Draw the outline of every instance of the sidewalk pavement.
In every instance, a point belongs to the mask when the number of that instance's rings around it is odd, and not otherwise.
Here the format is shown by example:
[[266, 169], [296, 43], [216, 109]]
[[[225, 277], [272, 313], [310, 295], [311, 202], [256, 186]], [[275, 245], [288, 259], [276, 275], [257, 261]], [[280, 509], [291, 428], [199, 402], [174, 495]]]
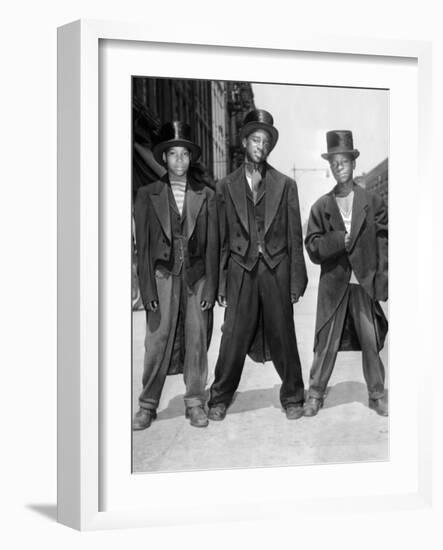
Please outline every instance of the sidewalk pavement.
[[[367, 392], [362, 373], [361, 352], [343, 352], [338, 355], [324, 407], [316, 417], [288, 421], [280, 406], [279, 397], [280, 380], [272, 363], [258, 364], [247, 358], [238, 392], [223, 422], [211, 422], [207, 428], [193, 428], [184, 417], [184, 386], [182, 374], [167, 377], [158, 411], [158, 416], [149, 429], [133, 433], [133, 472], [175, 471], [337, 463], [389, 460], [389, 418], [381, 417], [368, 408]], [[310, 283], [304, 296], [294, 308], [294, 317], [305, 386], [308, 387], [314, 332], [318, 277], [317, 266], [308, 265]], [[138, 409], [138, 396], [141, 390], [144, 348], [145, 312], [139, 311], [133, 313], [133, 413]], [[214, 329], [209, 355], [209, 387], [212, 382], [220, 341], [223, 310], [217, 305], [214, 311]], [[380, 353], [388, 375], [388, 343]]]

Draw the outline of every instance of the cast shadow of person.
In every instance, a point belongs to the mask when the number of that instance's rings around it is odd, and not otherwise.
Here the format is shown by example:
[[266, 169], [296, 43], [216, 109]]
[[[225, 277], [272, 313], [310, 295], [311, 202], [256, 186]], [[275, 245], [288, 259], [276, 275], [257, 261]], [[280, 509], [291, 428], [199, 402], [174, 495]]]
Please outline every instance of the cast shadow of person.
[[[282, 409], [279, 396], [280, 388], [280, 384], [276, 384], [270, 388], [249, 390], [237, 392], [229, 409], [229, 413], [238, 413], [257, 410], [271, 407]], [[324, 406], [325, 409], [332, 408], [342, 405], [353, 403], [360, 403], [367, 406], [368, 402], [368, 397], [367, 388], [364, 383], [355, 381], [347, 381], [338, 383], [328, 388]]]
[[[275, 384], [273, 387], [260, 389], [256, 389], [236, 392], [229, 408], [229, 414], [236, 414], [244, 412], [250, 412], [271, 407], [281, 409], [280, 399], [279, 398], [280, 384]], [[332, 386], [328, 387], [326, 397], [324, 404], [324, 409], [333, 408], [342, 405], [352, 403], [360, 403], [367, 406], [368, 398], [367, 389], [365, 383], [354, 381], [348, 381], [344, 382], [340, 382]], [[183, 416], [184, 414], [184, 407], [183, 394], [179, 394], [171, 399], [165, 409], [161, 410], [158, 414], [157, 421], [166, 420]]]
[[[258, 389], [236, 392], [229, 408], [229, 414], [235, 414], [262, 409], [271, 407], [280, 408], [279, 393], [280, 385], [277, 384], [270, 388]], [[157, 416], [157, 421], [165, 420], [183, 416], [184, 412], [184, 407], [183, 394], [176, 396], [170, 400], [166, 408], [159, 412]]]
[[[360, 403], [366, 407], [368, 404], [368, 392], [366, 384], [356, 381], [348, 381], [344, 382], [340, 382], [327, 388], [327, 390], [323, 408], [326, 409], [331, 408], [350, 403]], [[388, 397], [388, 388], [384, 391]]]

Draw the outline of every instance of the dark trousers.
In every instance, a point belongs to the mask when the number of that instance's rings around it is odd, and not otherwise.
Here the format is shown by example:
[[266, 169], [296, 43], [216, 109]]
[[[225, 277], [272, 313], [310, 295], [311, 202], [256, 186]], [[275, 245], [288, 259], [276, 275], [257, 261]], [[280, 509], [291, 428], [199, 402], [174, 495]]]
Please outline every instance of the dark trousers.
[[309, 395], [318, 398], [323, 398], [334, 367], [342, 335], [346, 314], [351, 315], [362, 350], [363, 372], [368, 389], [369, 397], [375, 399], [383, 397], [384, 393], [385, 370], [377, 349], [377, 340], [374, 324], [373, 301], [360, 285], [350, 284], [347, 291], [334, 316], [320, 332], [319, 339], [310, 373], [310, 382]]
[[290, 404], [302, 404], [304, 400], [304, 387], [295, 333], [292, 304], [290, 300], [289, 279], [289, 263], [287, 257], [272, 271], [261, 258], [252, 271], [246, 271], [233, 260], [229, 261], [227, 284], [227, 306], [218, 360], [215, 369], [215, 378], [211, 388], [209, 406], [221, 403], [229, 405], [239, 384], [245, 359], [255, 335], [260, 314], [263, 314], [264, 334], [268, 344], [273, 363], [282, 381], [280, 393], [281, 404], [285, 408]]
[[[142, 378], [143, 389], [139, 397], [139, 404], [141, 408], [156, 409], [158, 405], [174, 351], [177, 345], [184, 346], [183, 376], [186, 389], [184, 400], [187, 407], [204, 405], [206, 398], [205, 390], [208, 370], [207, 351], [207, 342], [209, 311], [202, 311], [200, 305], [205, 278], [200, 279], [192, 288], [188, 288], [183, 271], [180, 275], [172, 275], [156, 271], [156, 283], [159, 301], [159, 307], [157, 312], [148, 311], [147, 316], [143, 380]], [[179, 315], [183, 315], [183, 334], [178, 328]]]

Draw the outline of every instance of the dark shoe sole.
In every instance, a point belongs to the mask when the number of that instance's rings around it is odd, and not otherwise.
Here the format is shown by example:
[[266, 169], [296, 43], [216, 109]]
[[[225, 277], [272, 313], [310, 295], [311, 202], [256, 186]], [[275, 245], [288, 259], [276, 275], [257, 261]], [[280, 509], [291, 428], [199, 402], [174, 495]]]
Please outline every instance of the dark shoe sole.
[[151, 423], [151, 421], [149, 424], [145, 425], [133, 425], [132, 428], [133, 431], [142, 431], [150, 427]]
[[190, 425], [194, 427], [200, 428], [204, 428], [208, 426], [209, 425], [209, 421], [208, 421], [204, 424], [198, 424], [194, 423], [191, 421], [190, 420]]

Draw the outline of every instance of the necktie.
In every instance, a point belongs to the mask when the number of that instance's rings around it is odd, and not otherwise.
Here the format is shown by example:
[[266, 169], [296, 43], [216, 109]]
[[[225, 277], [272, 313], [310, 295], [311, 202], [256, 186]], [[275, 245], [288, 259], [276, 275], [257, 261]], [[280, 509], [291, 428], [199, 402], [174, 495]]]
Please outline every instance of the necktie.
[[247, 167], [251, 177], [251, 188], [253, 196], [254, 202], [255, 203], [257, 199], [258, 192], [260, 184], [262, 180], [262, 176], [259, 170], [257, 165], [250, 163]]

